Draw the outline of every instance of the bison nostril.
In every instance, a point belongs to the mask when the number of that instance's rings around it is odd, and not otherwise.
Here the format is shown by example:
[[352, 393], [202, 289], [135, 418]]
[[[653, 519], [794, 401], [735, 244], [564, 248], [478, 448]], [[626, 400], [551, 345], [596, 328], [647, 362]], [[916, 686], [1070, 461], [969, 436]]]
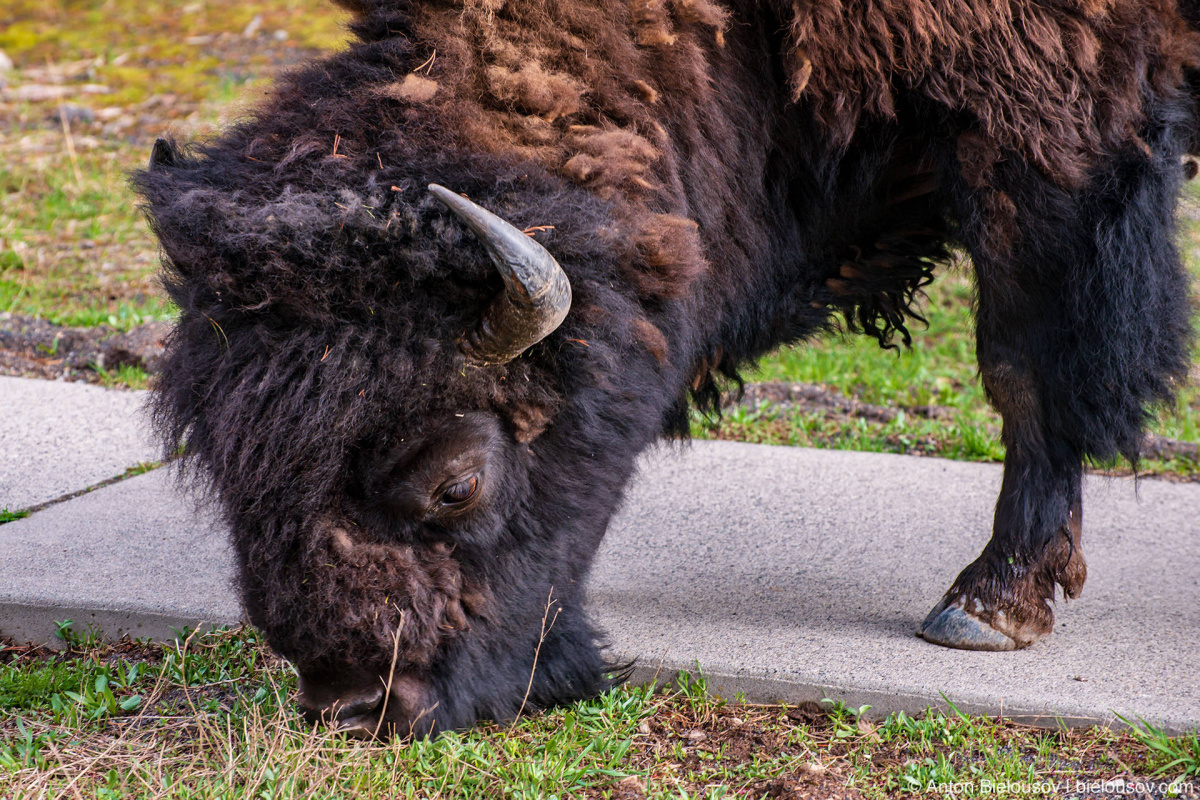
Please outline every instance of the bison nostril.
[[384, 694], [384, 687], [378, 684], [348, 692], [333, 692], [326, 687], [316, 686], [302, 679], [298, 701], [310, 722], [339, 723], [369, 714], [380, 707]]
[[390, 696], [385, 687], [383, 676], [376, 678], [374, 683], [362, 684], [341, 676], [317, 676], [300, 674], [298, 701], [307, 723], [331, 725], [340, 733], [353, 737], [369, 739], [379, 736], [386, 738], [393, 736], [422, 738], [431, 735], [437, 728], [436, 711], [438, 704], [433, 688], [429, 683], [411, 674], [395, 674], [390, 682]]
[[329, 709], [333, 718], [340, 721], [367, 714], [379, 708], [383, 698], [384, 690], [382, 686], [377, 686], [367, 692], [337, 699]]

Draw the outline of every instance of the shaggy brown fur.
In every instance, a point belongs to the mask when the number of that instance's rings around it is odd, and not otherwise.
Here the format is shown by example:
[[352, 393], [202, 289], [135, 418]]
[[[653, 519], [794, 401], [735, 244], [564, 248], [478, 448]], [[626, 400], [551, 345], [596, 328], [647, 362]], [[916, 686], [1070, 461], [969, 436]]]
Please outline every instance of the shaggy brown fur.
[[[708, 55], [722, 44], [729, 13], [707, 0], [635, 0], [628, 5], [599, 3], [564, 4], [542, 0], [507, 2], [468, 0], [464, 3], [425, 3], [413, 10], [431, 60], [419, 77], [424, 82], [436, 77], [439, 93], [424, 92], [420, 102], [435, 105], [446, 129], [460, 131], [459, 148], [488, 150], [497, 155], [529, 158], [617, 203], [622, 226], [615, 237], [633, 242], [648, 268], [629, 266], [627, 276], [641, 287], [645, 297], [679, 296], [706, 266], [694, 220], [678, 203], [677, 146], [658, 120], [670, 98], [712, 91]], [[383, 94], [401, 100], [412, 77]]]
[[794, 98], [808, 100], [837, 141], [849, 142], [864, 115], [894, 117], [897, 91], [908, 90], [921, 93], [951, 112], [970, 114], [982, 145], [970, 168], [975, 181], [984, 181], [1003, 148], [1022, 153], [1067, 188], [1080, 186], [1097, 157], [1136, 136], [1143, 117], [1144, 87], [1164, 93], [1183, 83], [1184, 69], [1200, 64], [1200, 40], [1181, 19], [1174, 0], [795, 0], [790, 28], [790, 70]]
[[306, 591], [324, 608], [339, 609], [345, 616], [330, 628], [324, 627], [317, 635], [327, 638], [331, 632], [356, 633], [370, 631], [374, 640], [360, 641], [349, 637], [338, 650], [348, 653], [390, 652], [395, 645], [399, 663], [425, 667], [445, 640], [470, 629], [469, 616], [485, 617], [487, 602], [482, 590], [464, 586], [463, 576], [448, 544], [438, 542], [430, 546], [391, 546], [358, 541], [344, 528], [328, 525], [316, 527], [316, 540], [323, 566], [313, 570]]
[[[898, 93], [909, 92], [927, 98], [970, 128], [957, 142], [964, 178], [983, 195], [992, 222], [989, 246], [1003, 254], [1016, 234], [1013, 201], [990, 186], [993, 168], [1005, 151], [1020, 152], [1064, 188], [1078, 188], [1098, 159], [1136, 136], [1143, 117], [1144, 88], [1167, 94], [1183, 82], [1184, 70], [1200, 65], [1200, 38], [1187, 26], [1171, 0], [778, 0], [762, 3], [762, 11], [776, 14], [787, 35], [779, 44], [795, 101], [810, 106], [836, 147], [846, 147], [867, 118], [895, 119]], [[694, 210], [678, 207], [680, 158], [697, 157], [677, 125], [669, 134], [658, 121], [677, 97], [697, 98], [721, 89], [714, 77], [732, 15], [710, 0], [633, 0], [629, 3], [467, 0], [423, 3], [413, 10], [430, 60], [414, 74], [380, 91], [407, 106], [437, 105], [444, 130], [460, 131], [459, 147], [532, 160], [617, 202], [621, 238], [634, 240], [652, 271], [626, 271], [646, 297], [678, 295], [708, 266], [698, 239], [684, 231], [664, 231], [662, 212], [681, 222], [699, 222]], [[909, 340], [904, 323], [919, 287], [930, 280], [924, 241], [941, 231], [891, 230], [873, 253], [847, 252], [828, 285], [851, 327], [861, 326], [885, 343], [896, 330]], [[346, 1], [342, 4], [369, 16], [374, 3]]]

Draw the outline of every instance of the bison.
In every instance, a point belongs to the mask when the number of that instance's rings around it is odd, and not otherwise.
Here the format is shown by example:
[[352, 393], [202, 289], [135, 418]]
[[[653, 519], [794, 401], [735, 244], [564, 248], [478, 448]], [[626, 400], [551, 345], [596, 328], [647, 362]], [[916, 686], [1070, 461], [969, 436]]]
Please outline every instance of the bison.
[[188, 475], [215, 497], [230, 528], [247, 616], [298, 670], [301, 708], [355, 735], [424, 735], [595, 695], [619, 679], [582, 604], [589, 566], [643, 449], [662, 437], [686, 437], [691, 408], [714, 412], [743, 367], [769, 351], [843, 325], [890, 346], [909, 342], [923, 287], [955, 251], [972, 256], [979, 375], [1002, 420], [1007, 454], [991, 539], [919, 627], [925, 640], [950, 647], [1003, 651], [1027, 646], [1051, 632], [1056, 586], [1073, 599], [1085, 583], [1080, 486], [1084, 461], [1122, 456], [1136, 463], [1147, 415], [1187, 377], [1190, 337], [1187, 283], [1173, 240], [1173, 209], [1196, 133], [1197, 9], [1168, 0], [339, 0], [353, 13], [351, 46], [283, 77], [245, 119], [210, 141], [185, 147], [161, 140], [135, 182], [163, 251], [164, 285], [181, 312], [154, 391], [155, 422], [169, 452], [183, 451]]

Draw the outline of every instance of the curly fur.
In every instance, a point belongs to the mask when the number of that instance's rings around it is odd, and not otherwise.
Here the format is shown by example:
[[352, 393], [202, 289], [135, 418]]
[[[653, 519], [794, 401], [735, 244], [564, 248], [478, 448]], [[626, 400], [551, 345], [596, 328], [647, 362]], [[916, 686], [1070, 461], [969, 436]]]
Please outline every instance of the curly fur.
[[[526, 709], [591, 695], [611, 681], [583, 609], [581, 583], [640, 451], [662, 433], [686, 434], [689, 402], [715, 408], [718, 384], [770, 349], [829, 328], [835, 311], [886, 345], [919, 315], [920, 289], [956, 245], [976, 258], [980, 370], [1004, 419], [1010, 471], [1030, 478], [1002, 504], [980, 585], [1004, 585], [1006, 564], [1035, 563], [1068, 519], [1081, 457], [1134, 456], [1149, 405], [1167, 398], [1187, 367], [1186, 289], [1170, 230], [1181, 152], [1194, 142], [1194, 36], [1168, 0], [1009, 0], [715, 3], [710, 0], [349, 0], [357, 44], [285, 77], [247, 119], [208, 143], [156, 151], [155, 164], [134, 178], [163, 249], [166, 287], [182, 311], [155, 393], [156, 422], [169, 450], [180, 445], [220, 500], [234, 535], [246, 608], [274, 645], [304, 671], [387, 664], [398, 624], [403, 681], [437, 697], [434, 730], [516, 714], [540, 652]], [[464, 193], [539, 239], [568, 272], [575, 300], [563, 327], [507, 366], [466, 365], [455, 347], [503, 285], [478, 241], [423, 188], [432, 180]], [[369, 486], [387, 485], [390, 452], [440, 439], [443, 423], [469, 412], [486, 414], [506, 431], [488, 512], [455, 524], [433, 524], [381, 511]]]

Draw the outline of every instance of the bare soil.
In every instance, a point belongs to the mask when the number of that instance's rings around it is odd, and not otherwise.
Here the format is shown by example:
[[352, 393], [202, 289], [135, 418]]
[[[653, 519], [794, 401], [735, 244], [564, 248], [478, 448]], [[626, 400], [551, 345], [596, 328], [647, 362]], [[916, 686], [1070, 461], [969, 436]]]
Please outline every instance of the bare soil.
[[67, 327], [55, 325], [42, 319], [3, 312], [0, 316], [0, 374], [6, 375], [98, 383], [103, 379], [103, 371], [118, 369], [123, 366], [133, 366], [150, 373], [154, 372], [172, 325], [166, 322], [149, 322], [122, 333], [108, 326], [90, 327]]

